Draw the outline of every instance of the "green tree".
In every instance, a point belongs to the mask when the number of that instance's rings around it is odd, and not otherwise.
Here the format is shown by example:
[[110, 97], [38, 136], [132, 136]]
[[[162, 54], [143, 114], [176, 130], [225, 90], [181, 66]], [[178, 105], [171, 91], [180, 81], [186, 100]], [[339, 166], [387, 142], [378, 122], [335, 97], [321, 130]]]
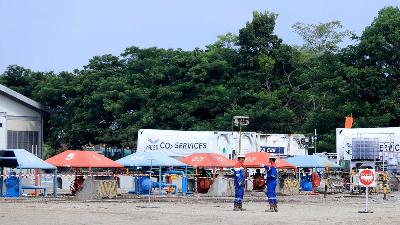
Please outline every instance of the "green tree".
[[396, 7], [388, 7], [381, 10], [370, 26], [366, 27], [363, 33], [359, 39], [359, 44], [347, 47], [341, 56], [342, 60], [347, 66], [345, 75], [343, 76], [347, 82], [347, 86], [345, 96], [348, 101], [344, 107], [349, 111], [352, 111], [356, 118], [356, 125], [360, 127], [389, 126], [398, 126], [400, 122], [399, 118], [400, 108], [398, 100], [399, 95], [400, 75], [400, 65], [399, 67], [400, 56], [398, 49], [400, 41], [400, 10]]
[[32, 73], [32, 71], [23, 67], [16, 65], [10, 65], [0, 77], [0, 83], [1, 83], [14, 90], [24, 95], [30, 96], [33, 88], [30, 82], [30, 77]]
[[340, 21], [335, 20], [326, 23], [312, 24], [306, 24], [298, 22], [293, 25], [292, 27], [297, 34], [301, 36], [305, 43], [303, 47], [315, 53], [321, 53], [327, 51], [335, 52], [340, 49], [339, 44], [346, 38], [352, 35], [351, 31], [344, 28]]

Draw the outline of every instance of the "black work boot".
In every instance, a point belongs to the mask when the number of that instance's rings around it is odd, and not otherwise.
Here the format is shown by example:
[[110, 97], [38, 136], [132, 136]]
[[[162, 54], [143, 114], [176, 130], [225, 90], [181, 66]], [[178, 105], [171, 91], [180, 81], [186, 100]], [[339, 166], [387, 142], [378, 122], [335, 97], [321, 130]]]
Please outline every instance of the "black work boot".
[[234, 206], [233, 211], [240, 211], [238, 203], [234, 202]]
[[277, 212], [278, 212], [277, 204], [274, 204], [274, 211]]
[[269, 204], [269, 209], [265, 210], [265, 212], [275, 212], [274, 205], [270, 203]]
[[242, 208], [242, 203], [239, 203], [239, 207], [240, 211], [246, 211], [246, 209]]

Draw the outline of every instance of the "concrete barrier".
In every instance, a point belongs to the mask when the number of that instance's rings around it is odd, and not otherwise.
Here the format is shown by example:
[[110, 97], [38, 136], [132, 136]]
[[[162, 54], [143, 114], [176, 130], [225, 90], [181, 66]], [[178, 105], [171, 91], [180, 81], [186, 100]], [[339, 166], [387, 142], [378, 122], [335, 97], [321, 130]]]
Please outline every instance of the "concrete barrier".
[[220, 197], [224, 197], [233, 196], [234, 192], [233, 181], [232, 179], [226, 179], [221, 173], [214, 181], [207, 193], [207, 196]]
[[92, 177], [88, 177], [90, 178], [86, 178], [84, 182], [83, 187], [80, 191], [76, 193], [76, 197], [80, 200], [102, 199], [106, 198], [113, 199], [111, 198], [116, 198], [117, 194], [117, 185], [115, 180], [110, 178], [111, 179], [106, 180], [102, 179], [103, 180], [97, 180]]

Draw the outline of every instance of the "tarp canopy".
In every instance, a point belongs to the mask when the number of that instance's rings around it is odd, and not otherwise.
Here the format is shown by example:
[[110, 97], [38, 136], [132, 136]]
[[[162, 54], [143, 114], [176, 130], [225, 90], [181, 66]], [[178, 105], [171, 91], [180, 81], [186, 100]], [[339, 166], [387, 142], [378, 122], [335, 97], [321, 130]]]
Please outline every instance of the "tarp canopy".
[[[245, 154], [245, 161], [243, 165], [244, 167], [249, 168], [256, 168], [260, 167], [260, 163], [261, 164], [269, 165], [269, 160], [270, 154], [266, 152], [252, 152]], [[278, 157], [277, 156], [276, 163], [276, 167], [279, 168], [284, 169], [282, 168], [294, 169], [297, 167], [296, 166]]]
[[122, 168], [122, 165], [104, 156], [92, 151], [68, 150], [65, 151], [46, 160], [45, 161], [58, 167], [86, 168]]
[[195, 153], [181, 159], [180, 160], [180, 161], [189, 165], [193, 167], [198, 167], [217, 168], [229, 168], [234, 167], [235, 163], [235, 161], [231, 160], [228, 158], [222, 155], [215, 153]]
[[292, 164], [296, 165], [296, 167], [303, 168], [324, 168], [327, 166], [330, 168], [339, 168], [341, 167], [337, 164], [332, 162], [327, 159], [324, 158], [317, 155], [301, 155], [292, 157], [286, 159], [286, 161]]
[[47, 169], [54, 170], [57, 168], [56, 167], [48, 163], [29, 152], [24, 149], [1, 149], [0, 152], [0, 167], [6, 167], [24, 169]]
[[152, 167], [168, 166], [172, 166], [176, 167], [187, 166], [187, 165], [173, 158], [166, 155], [166, 154], [159, 151], [152, 151], [150, 152], [137, 152], [122, 158], [116, 161], [117, 162], [125, 166], [126, 167], [147, 167], [154, 166]]

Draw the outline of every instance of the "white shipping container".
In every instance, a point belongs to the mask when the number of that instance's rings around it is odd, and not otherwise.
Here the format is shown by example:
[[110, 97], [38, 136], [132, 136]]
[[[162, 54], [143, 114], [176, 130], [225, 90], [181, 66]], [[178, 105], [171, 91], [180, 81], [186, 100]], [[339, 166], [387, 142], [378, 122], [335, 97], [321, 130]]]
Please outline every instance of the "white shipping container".
[[[195, 153], [218, 153], [230, 158], [234, 157], [238, 153], [239, 147], [239, 134], [237, 131], [233, 132], [223, 131], [186, 131], [166, 130], [142, 129], [138, 131], [138, 144], [137, 151], [161, 151], [170, 156], [179, 157], [183, 157]], [[302, 138], [304, 142], [305, 135], [299, 134], [290, 135], [286, 134], [262, 134], [254, 132], [242, 132], [240, 147], [242, 153], [261, 151], [265, 151], [281, 155], [302, 155], [307, 154], [306, 148], [302, 143]]]
[[[228, 157], [231, 156], [234, 150], [236, 154], [239, 144], [239, 136], [238, 132], [199, 131], [186, 131], [166, 130], [144, 129], [138, 130], [138, 144], [137, 151], [161, 151], [170, 156], [181, 157], [187, 156], [194, 153], [219, 153]], [[249, 152], [256, 151], [257, 147], [257, 133], [253, 132], [244, 132], [242, 135], [241, 152], [245, 153]]]
[[311, 138], [306, 138], [304, 134], [260, 134], [260, 151], [264, 151], [278, 155], [291, 155], [289, 156], [298, 155], [307, 155], [307, 145], [310, 145]]

